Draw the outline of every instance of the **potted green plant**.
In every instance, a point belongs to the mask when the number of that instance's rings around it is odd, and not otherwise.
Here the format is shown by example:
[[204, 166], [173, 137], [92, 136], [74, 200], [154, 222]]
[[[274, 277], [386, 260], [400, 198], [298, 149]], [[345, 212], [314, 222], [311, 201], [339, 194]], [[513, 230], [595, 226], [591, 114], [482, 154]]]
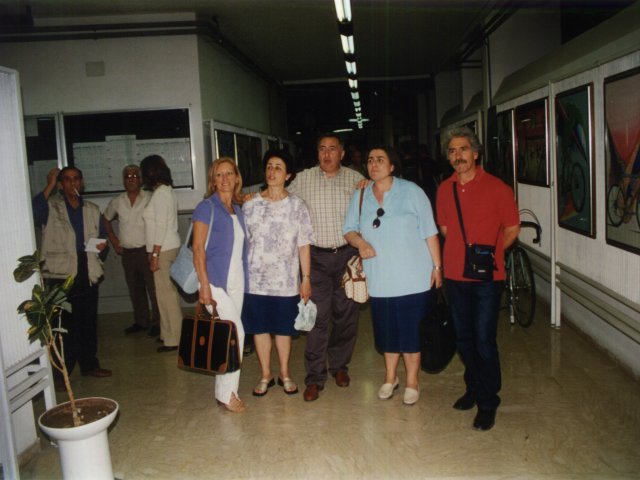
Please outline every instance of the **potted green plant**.
[[118, 405], [114, 400], [98, 397], [93, 397], [76, 400], [70, 383], [69, 374], [65, 361], [63, 335], [66, 331], [62, 324], [62, 312], [71, 310], [68, 297], [73, 287], [74, 277], [70, 276], [63, 282], [45, 282], [42, 272], [43, 263], [37, 250], [34, 254], [18, 258], [18, 266], [13, 272], [16, 282], [24, 282], [37, 273], [38, 280], [33, 286], [31, 298], [24, 300], [18, 307], [18, 312], [26, 317], [29, 324], [27, 334], [31, 342], [38, 341], [46, 348], [52, 367], [62, 374], [69, 401], [48, 410], [40, 416], [38, 422], [43, 431], [58, 444], [60, 455], [63, 478], [113, 478], [107, 434], [107, 430], [117, 415]]

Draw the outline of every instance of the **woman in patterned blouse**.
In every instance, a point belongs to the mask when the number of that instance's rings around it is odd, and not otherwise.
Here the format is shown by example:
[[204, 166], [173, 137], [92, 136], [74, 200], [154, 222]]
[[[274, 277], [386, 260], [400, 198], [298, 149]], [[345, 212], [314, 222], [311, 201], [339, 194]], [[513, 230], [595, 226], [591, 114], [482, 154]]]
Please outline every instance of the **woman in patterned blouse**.
[[292, 343], [292, 336], [296, 334], [294, 322], [298, 312], [297, 305], [301, 299], [306, 303], [311, 295], [310, 268], [310, 246], [313, 242], [313, 234], [310, 216], [306, 204], [298, 197], [287, 192], [285, 184], [292, 176], [293, 159], [285, 150], [269, 150], [262, 159], [265, 173], [266, 188], [243, 205], [249, 243], [248, 269], [249, 275], [249, 289], [244, 298], [242, 318], [246, 332], [254, 334], [254, 343], [261, 369], [261, 378], [253, 391], [253, 396], [264, 396], [275, 383], [270, 364], [273, 334], [280, 365], [278, 383], [287, 395], [298, 393], [298, 387], [289, 374], [289, 361]]

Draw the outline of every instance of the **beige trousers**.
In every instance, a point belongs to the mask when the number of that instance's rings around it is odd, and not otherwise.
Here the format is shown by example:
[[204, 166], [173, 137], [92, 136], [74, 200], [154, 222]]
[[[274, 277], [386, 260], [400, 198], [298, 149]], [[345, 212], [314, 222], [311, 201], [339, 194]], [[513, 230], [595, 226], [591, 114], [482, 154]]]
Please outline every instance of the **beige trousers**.
[[161, 250], [159, 257], [159, 270], [154, 272], [154, 279], [158, 308], [160, 316], [161, 339], [163, 339], [165, 346], [178, 346], [180, 338], [183, 315], [180, 305], [180, 298], [175, 284], [171, 281], [170, 274], [170, 269], [177, 256], [179, 248], [168, 250]]

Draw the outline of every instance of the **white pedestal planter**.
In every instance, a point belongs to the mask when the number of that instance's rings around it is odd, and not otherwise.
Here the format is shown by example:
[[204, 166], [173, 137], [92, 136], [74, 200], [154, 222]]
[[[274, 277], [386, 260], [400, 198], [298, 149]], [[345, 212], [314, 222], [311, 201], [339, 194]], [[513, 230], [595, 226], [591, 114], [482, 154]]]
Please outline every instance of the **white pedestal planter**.
[[87, 479], [98, 480], [113, 480], [114, 478], [111, 462], [107, 430], [116, 417], [119, 408], [118, 403], [110, 399], [95, 397], [76, 400], [76, 404], [83, 409], [98, 409], [105, 414], [96, 420], [77, 427], [55, 427], [50, 425], [53, 416], [60, 418], [59, 411], [69, 409], [69, 402], [57, 406], [41, 415], [38, 422], [42, 430], [58, 445], [63, 477], [66, 480], [83, 480]]

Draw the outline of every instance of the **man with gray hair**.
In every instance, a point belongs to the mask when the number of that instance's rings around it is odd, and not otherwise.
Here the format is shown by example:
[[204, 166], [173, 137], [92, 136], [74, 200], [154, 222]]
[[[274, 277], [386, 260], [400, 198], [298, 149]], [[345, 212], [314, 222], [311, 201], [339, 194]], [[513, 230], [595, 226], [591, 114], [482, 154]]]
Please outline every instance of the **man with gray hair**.
[[[109, 239], [117, 253], [122, 256], [122, 264], [134, 312], [134, 323], [125, 329], [126, 334], [134, 333], [148, 329], [149, 336], [156, 336], [160, 333], [159, 326], [159, 314], [157, 305], [153, 275], [149, 267], [146, 249], [144, 221], [142, 215], [151, 197], [150, 193], [141, 189], [142, 183], [140, 168], [136, 165], [128, 165], [123, 170], [123, 182], [125, 191], [111, 200], [103, 214], [104, 223]], [[119, 235], [115, 233], [111, 223], [117, 218], [119, 222]], [[151, 303], [151, 317], [150, 315], [147, 294]]]
[[[516, 241], [520, 228], [519, 214], [512, 189], [497, 178], [484, 171], [477, 163], [482, 147], [474, 132], [465, 126], [448, 131], [443, 138], [442, 149], [454, 170], [453, 174], [441, 184], [437, 192], [437, 221], [445, 240], [443, 261], [445, 282], [455, 330], [457, 348], [465, 369], [464, 377], [466, 392], [452, 406], [458, 410], [468, 410], [477, 405], [478, 411], [472, 424], [476, 430], [486, 431], [494, 427], [496, 411], [500, 402], [501, 373], [497, 341], [497, 325], [500, 301], [505, 279], [504, 251]], [[484, 277], [466, 267], [478, 261], [470, 257], [481, 249], [493, 265], [486, 265]]]

